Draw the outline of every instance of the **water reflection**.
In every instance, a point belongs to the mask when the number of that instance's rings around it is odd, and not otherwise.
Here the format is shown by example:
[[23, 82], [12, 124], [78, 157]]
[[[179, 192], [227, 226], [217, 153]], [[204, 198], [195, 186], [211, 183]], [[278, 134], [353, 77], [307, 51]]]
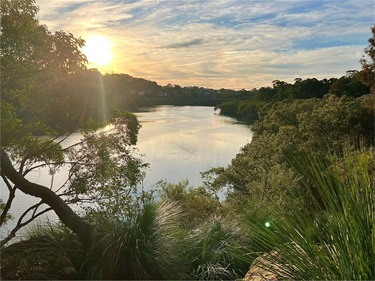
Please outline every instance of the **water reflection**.
[[[144, 161], [151, 164], [143, 184], [145, 189], [153, 187], [158, 180], [165, 180], [172, 183], [188, 179], [191, 186], [198, 186], [203, 183], [199, 173], [218, 166], [227, 166], [234, 157], [245, 144], [251, 141], [252, 134], [248, 126], [237, 123], [235, 119], [221, 116], [215, 113], [213, 107], [196, 107], [188, 106], [184, 107], [166, 106], [155, 107], [136, 114], [142, 126], [139, 134], [137, 146], [140, 154], [144, 154]], [[17, 219], [30, 205], [41, 201], [37, 198], [32, 197], [17, 191], [11, 211]], [[48, 167], [34, 171], [27, 176], [28, 180], [50, 187], [51, 177], [48, 173]], [[63, 166], [54, 177], [54, 189], [59, 187], [67, 180], [68, 172]], [[82, 134], [74, 133], [62, 142], [62, 146], [66, 147], [81, 141]], [[15, 220], [0, 228], [1, 239], [16, 224]], [[0, 196], [5, 202], [8, 194], [3, 182], [0, 182]], [[58, 217], [51, 211], [48, 215], [49, 219], [53, 221]], [[101, 128], [101, 131], [107, 130], [111, 127]]]
[[221, 116], [216, 113], [212, 107], [203, 107], [185, 106], [181, 107], [169, 106], [161, 106], [148, 111], [144, 111], [136, 114], [142, 126], [140, 131], [138, 147], [141, 153], [146, 155], [144, 160], [149, 163], [151, 167], [147, 174], [144, 184], [146, 188], [151, 186], [160, 179], [166, 180], [169, 182], [177, 182], [187, 178], [192, 186], [198, 186], [202, 184], [202, 180], [199, 173], [218, 166], [227, 166], [237, 153], [242, 146], [251, 141], [251, 132], [248, 126], [237, 122], [235, 119]]

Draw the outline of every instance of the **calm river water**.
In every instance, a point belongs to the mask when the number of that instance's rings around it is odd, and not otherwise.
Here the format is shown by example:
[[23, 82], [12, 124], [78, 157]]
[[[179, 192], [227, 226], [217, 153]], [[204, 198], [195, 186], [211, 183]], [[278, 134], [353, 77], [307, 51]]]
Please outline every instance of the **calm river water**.
[[251, 132], [249, 127], [243, 124], [237, 123], [235, 119], [221, 116], [214, 112], [212, 107], [185, 106], [181, 107], [169, 106], [161, 106], [151, 109], [146, 112], [136, 113], [137, 116], [142, 126], [139, 136], [138, 148], [142, 154], [145, 154], [145, 162], [150, 163], [151, 168], [147, 173], [144, 183], [145, 187], [151, 186], [157, 181], [161, 179], [171, 182], [177, 182], [187, 178], [191, 186], [198, 186], [202, 184], [202, 180], [199, 173], [218, 166], [227, 166], [239, 151], [242, 146], [251, 141]]
[[[237, 123], [235, 119], [218, 115], [212, 107], [184, 106], [180, 107], [170, 106], [161, 106], [150, 108], [136, 114], [142, 126], [138, 138], [139, 153], [144, 154], [143, 161], [151, 164], [143, 184], [145, 189], [153, 187], [157, 181], [164, 180], [174, 183], [188, 178], [190, 185], [197, 187], [203, 183], [199, 173], [218, 166], [227, 166], [239, 151], [242, 146], [251, 141], [252, 135], [249, 126]], [[16, 218], [33, 203], [38, 203], [37, 199], [26, 195], [18, 191], [12, 207], [12, 212]], [[47, 186], [51, 186], [51, 179], [46, 169], [29, 174], [28, 178], [33, 181]], [[62, 168], [54, 178], [53, 185], [58, 187], [66, 180], [67, 172]], [[64, 146], [78, 142], [81, 136], [80, 134], [74, 134], [65, 141]], [[1, 238], [14, 226], [16, 222], [10, 222], [0, 229]], [[0, 195], [3, 200], [7, 200], [7, 190], [3, 182], [0, 182]], [[52, 213], [48, 214], [49, 219], [56, 220], [56, 216]]]

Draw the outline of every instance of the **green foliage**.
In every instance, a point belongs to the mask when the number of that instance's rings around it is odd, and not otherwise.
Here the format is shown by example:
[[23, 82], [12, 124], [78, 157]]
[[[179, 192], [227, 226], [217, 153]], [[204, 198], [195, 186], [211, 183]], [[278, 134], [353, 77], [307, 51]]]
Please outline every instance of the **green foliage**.
[[252, 209], [259, 205], [264, 206], [259, 209], [266, 209], [269, 203], [277, 204], [285, 207], [286, 212], [288, 206], [283, 199], [286, 194], [293, 195], [298, 185], [298, 176], [288, 165], [283, 157], [285, 150], [293, 150], [294, 146], [293, 139], [288, 139], [294, 135], [292, 130], [284, 130], [279, 135], [264, 134], [242, 149], [242, 152], [237, 155], [232, 161], [231, 165], [222, 172], [219, 173], [213, 184], [228, 188], [228, 194], [225, 200], [225, 209], [234, 216], [241, 214], [248, 208]]
[[86, 259], [87, 259], [85, 251], [81, 243], [76, 235], [61, 222], [57, 223], [53, 223], [47, 220], [47, 221], [32, 226], [28, 228], [23, 236], [23, 240], [29, 240], [42, 238], [50, 241], [61, 249], [63, 249], [63, 251], [76, 270], [76, 272], [81, 274], [81, 277], [83, 277], [82, 266]]
[[[251, 240], [234, 220], [215, 216], [208, 218], [188, 230], [184, 224], [184, 210], [180, 208], [179, 203], [168, 201], [161, 203], [146, 203], [128, 216], [114, 216], [106, 212], [91, 212], [86, 218], [91, 224], [97, 227], [93, 246], [89, 249], [84, 249], [75, 235], [63, 225], [53, 225], [49, 223], [31, 228], [25, 237], [27, 241], [35, 239], [46, 239], [61, 249], [67, 256], [78, 273], [80, 279], [119, 279], [123, 280], [152, 279], [218, 280], [239, 278], [245, 274], [251, 261], [248, 254]], [[53, 262], [50, 261], [44, 265], [48, 269]], [[25, 264], [25, 273], [29, 267]], [[35, 269], [37, 274], [41, 269]]]
[[90, 249], [84, 249], [76, 236], [63, 225], [53, 225], [49, 223], [31, 228], [25, 238], [29, 240], [44, 237], [63, 248], [78, 273], [80, 279], [101, 279], [110, 280], [117, 279], [122, 280], [149, 279], [181, 279], [187, 271], [188, 262], [183, 254], [184, 248], [184, 232], [181, 231], [179, 218], [182, 210], [173, 202], [153, 203], [149, 202], [140, 207], [128, 216], [115, 216], [105, 212], [91, 212], [86, 218], [91, 224], [96, 226], [97, 230], [94, 238], [94, 242]]
[[276, 87], [273, 88], [269, 87], [262, 87], [257, 90], [255, 95], [255, 99], [261, 101], [267, 101], [265, 102], [271, 101], [274, 97], [276, 95], [277, 91]]
[[40, 24], [36, 17], [39, 8], [35, 4], [35, 0], [1, 0], [2, 36], [1, 45], [2, 71], [1, 75], [5, 88], [11, 83], [18, 82], [22, 79], [31, 77], [42, 79], [47, 78], [37, 75], [39, 71], [47, 71], [52, 72], [57, 70], [60, 74], [73, 72], [83, 68], [87, 60], [83, 54], [78, 50], [83, 46], [84, 42], [81, 38], [74, 38], [72, 34], [62, 31], [58, 31], [53, 34], [49, 32], [46, 26]]
[[112, 217], [107, 216], [96, 218], [97, 226], [101, 225], [96, 241], [90, 250], [91, 252], [100, 251], [101, 255], [101, 259], [93, 261], [93, 266], [89, 271], [87, 278], [116, 279], [124, 280], [145, 279], [177, 279], [182, 278], [186, 268], [185, 260], [182, 254], [181, 233], [178, 219], [180, 211], [176, 204], [169, 202], [159, 203], [161, 204], [147, 203], [138, 210], [138, 213], [130, 217]]
[[235, 117], [241, 120], [244, 120], [248, 122], [253, 122], [257, 120], [258, 118], [258, 112], [260, 109], [265, 103], [264, 101], [254, 100], [230, 100], [219, 104], [215, 107], [215, 110], [220, 108], [220, 114], [224, 115], [229, 116]]
[[375, 88], [374, 84], [375, 76], [374, 72], [375, 68], [375, 25], [371, 27], [372, 37], [367, 41], [369, 41], [369, 45], [365, 50], [365, 54], [360, 61], [362, 65], [362, 70], [358, 73], [358, 77], [361, 82], [370, 87], [371, 94], [375, 94]]
[[[63, 186], [54, 186], [59, 196], [65, 195], [64, 199], [73, 204], [83, 200], [98, 203], [102, 209], [108, 208], [114, 213], [127, 212], [135, 205], [133, 198], [138, 193], [137, 186], [142, 178], [144, 165], [140, 159], [134, 157], [134, 145], [137, 140], [139, 125], [135, 116], [130, 113], [119, 113], [114, 110], [115, 100], [111, 100], [105, 93], [103, 77], [98, 71], [85, 69], [86, 58], [80, 50], [85, 41], [63, 31], [51, 33], [45, 25], [40, 24], [36, 16], [39, 9], [34, 0], [5, 0], [1, 2], [2, 33], [1, 48], [1, 82], [2, 88], [1, 111], [1, 148], [10, 156], [16, 170], [24, 176], [33, 170], [47, 167], [53, 176], [63, 164], [69, 169], [69, 177]], [[85, 133], [82, 142], [68, 147], [63, 147], [62, 143], [76, 130], [81, 130]], [[4, 181], [8, 180], [9, 199], [1, 217], [6, 218], [17, 188], [2, 174]], [[92, 132], [110, 122], [114, 128], [113, 132], [96, 134]], [[28, 211], [32, 214], [31, 220], [40, 214], [35, 206]]]
[[311, 78], [313, 79], [308, 79], [300, 81], [298, 79], [293, 86], [291, 92], [289, 96], [290, 98], [301, 99], [319, 98], [323, 98], [324, 95], [326, 95], [330, 87], [330, 81], [326, 80], [319, 80], [315, 78]]
[[[85, 68], [86, 59], [80, 50], [84, 43], [83, 39], [75, 38], [72, 34], [58, 31], [53, 34], [49, 32], [46, 26], [40, 24], [36, 17], [38, 9], [34, 1], [19, 0], [13, 1], [3, 0], [1, 4], [2, 31], [1, 50], [1, 68], [2, 102], [7, 104], [7, 113], [11, 110], [13, 115], [19, 123], [17, 127], [13, 126], [13, 132], [7, 128], [2, 135], [2, 145], [14, 144], [21, 137], [27, 138], [27, 134], [48, 135], [55, 133], [56, 127], [51, 120], [55, 108], [53, 106], [60, 97], [53, 95], [55, 82], [66, 79], [69, 74], [77, 73]], [[2, 121], [9, 123], [8, 119], [9, 115], [2, 113]], [[62, 112], [68, 112], [67, 107]]]
[[[274, 252], [262, 257], [270, 263], [262, 265], [285, 278], [297, 280], [374, 280], [374, 238], [373, 234], [374, 202], [374, 179], [373, 150], [361, 149], [353, 151], [347, 148], [343, 152], [343, 156], [330, 155], [329, 159], [310, 155], [305, 158], [303, 162], [292, 163], [304, 176], [302, 184], [308, 190], [315, 212], [311, 212], [311, 209], [301, 208], [300, 202], [289, 201], [293, 210], [292, 215], [280, 215], [274, 218], [271, 229], [252, 224], [253, 229], [258, 233], [257, 240], [265, 248], [273, 248]], [[279, 270], [269, 265], [277, 265]]]
[[252, 94], [247, 96], [251, 99], [245, 100], [234, 97], [219, 104], [214, 108], [220, 108], [222, 114], [253, 122], [259, 118], [264, 112], [264, 107], [269, 108], [270, 105], [277, 101], [282, 101], [290, 99], [308, 99], [317, 98], [321, 99], [329, 94], [333, 94], [337, 96], [345, 96], [358, 97], [369, 94], [370, 88], [359, 80], [359, 75], [356, 74], [349, 77], [342, 77], [339, 79], [332, 78], [319, 80], [315, 78], [302, 80], [301, 78], [296, 78], [294, 84], [290, 84], [283, 81], [277, 80], [273, 80], [273, 88], [269, 87], [262, 87], [258, 89], [254, 89], [249, 92]]
[[242, 208], [252, 208], [252, 206], [275, 204], [282, 207], [284, 213], [290, 213], [289, 204], [283, 199], [287, 196], [299, 201], [308, 200], [306, 191], [302, 190], [299, 184], [301, 176], [297, 170], [291, 166], [285, 155], [292, 155], [297, 159], [305, 153], [313, 151], [314, 153], [323, 155], [349, 140], [354, 145], [361, 141], [368, 146], [373, 145], [374, 125], [374, 109], [371, 102], [371, 97], [365, 96], [358, 98], [328, 96], [324, 99], [292, 100], [272, 103], [263, 108], [260, 114], [260, 119], [252, 128], [254, 134], [251, 143], [246, 145], [225, 170], [217, 170], [215, 178], [212, 183], [215, 187], [226, 187], [229, 191], [225, 201], [226, 209], [231, 211], [235, 214], [242, 213]]
[[210, 216], [219, 214], [221, 205], [216, 195], [211, 192], [205, 187], [196, 187], [198, 188], [188, 187], [188, 181], [186, 180], [176, 184], [172, 184], [165, 182], [159, 182], [159, 192], [161, 200], [170, 200], [177, 203], [181, 209], [183, 215], [181, 219], [182, 220], [182, 224], [187, 230], [191, 229], [198, 224], [200, 224], [209, 218]]
[[374, 109], [366, 108], [367, 99], [371, 99], [369, 95], [356, 99], [346, 97], [336, 98], [328, 95], [321, 103], [320, 106], [316, 106], [312, 111], [307, 111], [299, 115], [299, 127], [301, 132], [303, 132], [303, 136], [306, 141], [305, 146], [315, 150], [316, 149], [322, 150], [329, 148], [332, 144], [337, 145], [343, 143], [347, 140], [363, 139], [369, 144], [373, 144], [374, 128]]
[[192, 263], [189, 276], [194, 280], [233, 280], [242, 277], [246, 272], [250, 263], [247, 254], [249, 250], [243, 245], [248, 245], [250, 242], [249, 238], [244, 234], [238, 224], [233, 221], [226, 220], [220, 217], [213, 216], [205, 221], [198, 227], [189, 232], [187, 239], [189, 247], [186, 252]]
[[[73, 121], [68, 119], [70, 105], [63, 108], [58, 104], [63, 104], [63, 97], [54, 95], [55, 85], [72, 74], [85, 69], [86, 57], [79, 51], [85, 41], [62, 31], [58, 31], [53, 34], [49, 32], [46, 26], [40, 24], [36, 17], [38, 9], [34, 1], [19, 0], [13, 1], [3, 0], [1, 4], [2, 31], [1, 50], [1, 79], [2, 89], [1, 112], [2, 127], [1, 144], [3, 148], [14, 148], [20, 145], [19, 151], [24, 150], [23, 158], [31, 152], [23, 148], [29, 142], [35, 143], [37, 137], [47, 135], [52, 137], [59, 134], [59, 125], [64, 122], [77, 122], [77, 118]], [[57, 120], [54, 115], [57, 111], [66, 115], [65, 120]], [[30, 154], [36, 154], [35, 150]]]
[[258, 101], [253, 101], [249, 100], [251, 101], [242, 101], [238, 106], [237, 110], [237, 114], [239, 117], [240, 118], [245, 120], [252, 121], [258, 120], [258, 112], [260, 109], [265, 103]]
[[1, 270], [2, 279], [11, 280], [63, 280], [76, 279], [77, 275], [75, 270], [65, 252], [63, 248], [50, 237], [43, 236], [41, 237], [33, 238], [13, 244], [6, 248], [1, 250], [2, 259]]
[[226, 101], [222, 103], [215, 107], [215, 111], [218, 107], [220, 109], [220, 113], [224, 115], [231, 116], [236, 116], [237, 114], [237, 109], [240, 103], [240, 101], [236, 101], [235, 100], [231, 101]]
[[355, 75], [351, 77], [346, 77], [344, 76], [338, 79], [333, 83], [332, 84], [329, 90], [329, 93], [338, 96], [346, 96], [357, 97], [371, 93], [370, 92], [370, 90], [368, 86], [362, 83], [358, 80], [358, 75]]
[[370, 144], [373, 134], [373, 117], [374, 111], [367, 106], [370, 96], [365, 96], [355, 99], [347, 97], [337, 97], [329, 95], [321, 100], [314, 99], [306, 100], [293, 100], [276, 103], [271, 104], [260, 113], [260, 121], [252, 128], [256, 135], [260, 135], [264, 132], [268, 132], [276, 134], [284, 127], [289, 126], [297, 127], [301, 145], [307, 148], [321, 149], [323, 150], [327, 148], [325, 144], [340, 142], [348, 138], [350, 139], [354, 137], [367, 139]]
[[69, 186], [67, 193], [72, 201], [89, 201], [97, 204], [88, 206], [87, 209], [95, 209], [105, 211], [114, 215], [128, 214], [139, 203], [134, 200], [138, 192], [138, 187], [144, 175], [143, 168], [148, 167], [138, 158], [134, 157], [135, 149], [132, 145], [135, 141], [139, 125], [136, 118], [131, 114], [123, 114], [122, 118], [113, 118], [112, 128], [107, 131], [96, 133], [86, 133], [82, 142], [69, 148], [69, 159], [72, 164], [70, 169]]

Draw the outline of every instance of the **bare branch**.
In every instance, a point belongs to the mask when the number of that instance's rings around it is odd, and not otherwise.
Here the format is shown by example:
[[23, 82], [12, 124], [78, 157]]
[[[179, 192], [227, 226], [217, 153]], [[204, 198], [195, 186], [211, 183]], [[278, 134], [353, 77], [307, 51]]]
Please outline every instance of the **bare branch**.
[[52, 208], [63, 223], [75, 233], [77, 234], [81, 241], [83, 245], [88, 245], [91, 235], [92, 229], [91, 225], [86, 222], [75, 213], [73, 211], [60, 197], [47, 187], [31, 182], [26, 179], [20, 174], [15, 170], [6, 152], [3, 149], [1, 152], [1, 172], [23, 192], [32, 196], [36, 197], [41, 198], [43, 202], [47, 204]]
[[[36, 213], [37, 208], [42, 204], [44, 204], [41, 202], [39, 203], [34, 205], [26, 210], [23, 214], [19, 219], [16, 226], [15, 226], [7, 236], [7, 237], [3, 239], [0, 243], [0, 248], [1, 248], [13, 238], [14, 238], [16, 234], [20, 229], [28, 224], [34, 220], [38, 217], [47, 212], [53, 210], [52, 208], [48, 208], [43, 210], [37, 214]], [[22, 222], [22, 220], [25, 216], [32, 208], [36, 208], [35, 209], [31, 218], [24, 222]]]
[[62, 161], [60, 162], [48, 162], [37, 165], [30, 168], [26, 170], [22, 174], [22, 176], [25, 176], [30, 172], [36, 169], [46, 167], [44, 166], [55, 165], [55, 166], [67, 164], [76, 165], [76, 164], [90, 166], [94, 166], [93, 164], [81, 162], [66, 161]]
[[0, 226], [4, 224], [7, 215], [11, 207], [11, 205], [15, 196], [15, 194], [16, 188], [11, 186], [10, 182], [8, 180], [2, 172], [1, 175], [7, 187], [8, 187], [9, 193], [8, 199], [0, 216]]
[[13, 188], [11, 184], [3, 173], [1, 173], [1, 176], [5, 183], [8, 188], [8, 189], [10, 192]]

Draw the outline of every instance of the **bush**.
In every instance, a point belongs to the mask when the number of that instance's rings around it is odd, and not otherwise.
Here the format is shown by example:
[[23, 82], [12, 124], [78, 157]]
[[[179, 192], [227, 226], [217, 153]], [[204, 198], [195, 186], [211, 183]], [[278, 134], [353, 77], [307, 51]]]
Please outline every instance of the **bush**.
[[248, 256], [250, 240], [241, 229], [234, 221], [230, 221], [223, 218], [215, 216], [206, 221], [199, 227], [190, 232], [186, 239], [187, 245], [187, 254], [191, 262], [191, 267], [189, 277], [193, 280], [233, 280], [243, 276], [248, 269], [250, 262]]
[[[288, 202], [295, 211], [290, 215], [281, 216], [274, 220], [272, 230], [252, 223], [253, 228], [258, 234], [257, 239], [262, 247], [275, 249], [272, 253], [263, 257], [267, 262], [263, 266], [284, 278], [290, 278], [297, 280], [374, 280], [374, 236], [373, 221], [375, 213], [373, 198], [375, 198], [374, 179], [373, 150], [360, 149], [352, 151], [347, 148], [343, 150], [343, 158], [332, 155], [327, 158], [312, 156], [306, 157], [304, 162], [293, 163], [294, 167], [304, 175], [303, 186], [309, 191], [312, 208], [305, 208], [299, 203]], [[276, 271], [274, 265], [279, 267]]]
[[185, 263], [182, 254], [182, 238], [178, 220], [180, 212], [176, 204], [168, 202], [158, 204], [152, 203], [146, 203], [143, 207], [139, 209], [139, 213], [131, 217], [119, 218], [113, 218], [106, 216], [97, 218], [97, 223], [102, 226], [94, 246], [90, 250], [90, 256], [100, 256], [94, 253], [101, 253], [101, 259], [96, 260], [92, 260], [87, 263], [91, 265], [87, 279], [117, 279], [124, 280], [147, 279], [178, 279], [182, 277], [185, 271]]

